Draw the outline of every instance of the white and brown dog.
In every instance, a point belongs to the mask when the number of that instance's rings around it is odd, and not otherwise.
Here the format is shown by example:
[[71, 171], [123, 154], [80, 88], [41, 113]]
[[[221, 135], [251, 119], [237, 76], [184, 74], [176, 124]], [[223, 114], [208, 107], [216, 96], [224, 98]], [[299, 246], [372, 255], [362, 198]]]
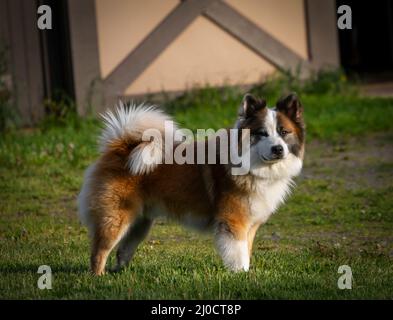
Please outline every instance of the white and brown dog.
[[[184, 224], [191, 225], [214, 233], [217, 249], [227, 267], [235, 271], [248, 271], [254, 237], [258, 227], [266, 221], [288, 194], [292, 185], [292, 178], [301, 172], [304, 152], [305, 131], [303, 119], [303, 109], [297, 95], [291, 94], [279, 100], [273, 109], [267, 107], [266, 102], [247, 94], [243, 100], [235, 126], [238, 132], [249, 132], [249, 154], [250, 170], [244, 175], [231, 175], [231, 164], [214, 163], [194, 164], [162, 163], [158, 161], [144, 162], [143, 152], [147, 149], [154, 158], [162, 160], [164, 152], [162, 145], [169, 142], [143, 139], [143, 132], [153, 128], [165, 135], [166, 123], [171, 120], [169, 116], [152, 106], [125, 107], [121, 104], [114, 113], [108, 112], [104, 115], [105, 126], [101, 139], [101, 157], [87, 169], [83, 186], [78, 201], [80, 219], [88, 227], [92, 238], [91, 267], [93, 274], [103, 275], [108, 255], [117, 244], [117, 270], [128, 264], [140, 243], [146, 237], [155, 217], [162, 215], [173, 218]], [[177, 130], [173, 125], [169, 130]], [[196, 145], [201, 142], [192, 142]]]

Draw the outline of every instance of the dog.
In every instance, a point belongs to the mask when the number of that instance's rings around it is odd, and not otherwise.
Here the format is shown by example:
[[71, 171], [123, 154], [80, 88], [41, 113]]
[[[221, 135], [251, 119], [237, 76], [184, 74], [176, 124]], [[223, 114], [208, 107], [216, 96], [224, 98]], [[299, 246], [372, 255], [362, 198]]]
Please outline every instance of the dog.
[[[168, 138], [145, 140], [142, 135], [146, 130], [154, 129], [164, 136], [166, 131], [176, 131], [176, 126], [170, 116], [154, 106], [125, 106], [120, 102], [115, 112], [108, 111], [104, 116], [104, 127], [100, 142], [101, 156], [85, 171], [84, 182], [77, 201], [80, 220], [88, 227], [91, 240], [91, 271], [96, 275], [104, 274], [107, 259], [111, 251], [117, 246], [117, 262], [115, 270], [120, 270], [129, 264], [138, 246], [147, 236], [155, 218], [163, 215], [201, 230], [213, 233], [217, 250], [227, 268], [233, 271], [248, 271], [254, 238], [259, 227], [264, 224], [289, 194], [294, 184], [292, 179], [301, 172], [305, 147], [305, 127], [303, 117], [303, 107], [295, 92], [281, 98], [273, 109], [268, 107], [265, 100], [246, 94], [241, 102], [234, 128], [239, 132], [237, 138], [241, 143], [243, 135], [239, 133], [248, 132], [250, 168], [246, 174], [236, 175], [231, 174], [231, 163], [180, 164], [159, 162], [169, 153], [163, 150], [162, 143], [168, 144]], [[142, 154], [147, 151], [153, 161], [145, 162]], [[202, 142], [194, 141], [194, 147]]]

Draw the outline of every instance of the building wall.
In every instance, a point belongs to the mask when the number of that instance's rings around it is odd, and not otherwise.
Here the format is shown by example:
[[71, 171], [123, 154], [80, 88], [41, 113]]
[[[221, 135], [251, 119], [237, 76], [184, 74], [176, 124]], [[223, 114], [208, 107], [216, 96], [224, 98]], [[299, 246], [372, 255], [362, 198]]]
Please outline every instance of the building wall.
[[[272, 63], [279, 68], [294, 68], [300, 63], [310, 70], [330, 66], [339, 67], [335, 0], [224, 0], [232, 9], [217, 2], [202, 0], [185, 2], [179, 7], [180, 0], [62, 0], [62, 6], [67, 9], [64, 21], [67, 36], [59, 41], [70, 42], [73, 88], [69, 94], [74, 95], [79, 114], [85, 116], [90, 110], [101, 111], [123, 95], [135, 95], [165, 91], [180, 91], [195, 85], [249, 84], [257, 82], [276, 68], [260, 55], [267, 56]], [[5, 77], [12, 90], [13, 104], [17, 107], [23, 124], [32, 125], [44, 116], [43, 98], [49, 93], [47, 71], [57, 67], [56, 63], [47, 61], [44, 46], [40, 42], [50, 30], [39, 31], [36, 24], [37, 16], [36, 1], [12, 0], [0, 0], [0, 36], [8, 46], [9, 73]], [[218, 24], [227, 29], [229, 33], [221, 29]], [[151, 33], [159, 25], [159, 31]], [[247, 21], [255, 22], [256, 28]], [[204, 15], [197, 16], [203, 9]]]
[[44, 114], [43, 97], [44, 99], [44, 89], [42, 69], [42, 61], [40, 53], [39, 33], [36, 24], [36, 7], [34, 1], [14, 0], [0, 0], [0, 40], [6, 49], [7, 67], [7, 73], [4, 79], [8, 87], [12, 92], [12, 106], [19, 115], [21, 125], [28, 126], [34, 124], [42, 118]]
[[[257, 82], [264, 76], [274, 71], [274, 67], [268, 62], [204, 17], [200, 16], [183, 31], [137, 79], [129, 85], [124, 94], [129, 95], [143, 94], [151, 92], [184, 90], [188, 87], [198, 85], [249, 84]], [[122, 0], [109, 1], [105, 0], [95, 0], [100, 71], [102, 77], [106, 77], [154, 28], [166, 15], [178, 5], [179, 1], [175, 0], [146, 0], [142, 1]], [[304, 0], [226, 0], [226, 2], [246, 17], [275, 37], [303, 58], [307, 58], [307, 38]]]

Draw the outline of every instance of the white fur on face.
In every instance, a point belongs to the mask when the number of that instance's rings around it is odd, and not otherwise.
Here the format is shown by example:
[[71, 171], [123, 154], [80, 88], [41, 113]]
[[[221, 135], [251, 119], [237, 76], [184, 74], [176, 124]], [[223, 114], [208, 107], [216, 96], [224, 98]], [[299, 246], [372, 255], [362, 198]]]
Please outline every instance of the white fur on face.
[[254, 146], [258, 155], [262, 161], [268, 161], [273, 159], [272, 151], [272, 147], [277, 145], [281, 145], [284, 151], [283, 156], [284, 160], [288, 156], [289, 152], [288, 146], [278, 133], [277, 128], [277, 118], [276, 111], [268, 109], [265, 119], [264, 126], [268, 134], [268, 137], [261, 137], [260, 141]]
[[[268, 109], [264, 123], [260, 125], [267, 131], [268, 135], [267, 137], [260, 137], [259, 141], [251, 146], [250, 151], [250, 159], [251, 173], [262, 178], [272, 179], [287, 178], [293, 177], [299, 174], [302, 167], [302, 159], [290, 153], [288, 146], [277, 131], [277, 114], [275, 110]], [[283, 158], [278, 160], [273, 160], [272, 150], [271, 148], [276, 145], [281, 145], [283, 148]]]
[[252, 167], [250, 171], [255, 176], [261, 178], [273, 180], [281, 179], [286, 178], [291, 178], [297, 176], [300, 172], [302, 168], [303, 161], [298, 157], [290, 153], [286, 158], [272, 164], [265, 165], [263, 164], [257, 167]]

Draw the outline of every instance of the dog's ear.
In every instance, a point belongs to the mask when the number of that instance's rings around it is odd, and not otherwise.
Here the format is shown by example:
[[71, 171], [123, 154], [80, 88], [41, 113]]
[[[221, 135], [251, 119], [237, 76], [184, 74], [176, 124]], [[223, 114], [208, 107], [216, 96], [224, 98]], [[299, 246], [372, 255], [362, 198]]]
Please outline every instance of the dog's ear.
[[239, 117], [242, 118], [246, 118], [251, 117], [258, 111], [266, 107], [266, 101], [263, 99], [257, 99], [252, 95], [248, 92], [243, 98], [242, 103], [239, 109]]
[[283, 113], [296, 123], [301, 124], [303, 121], [303, 107], [296, 93], [291, 93], [288, 95], [283, 97], [277, 102], [276, 106], [277, 110]]

